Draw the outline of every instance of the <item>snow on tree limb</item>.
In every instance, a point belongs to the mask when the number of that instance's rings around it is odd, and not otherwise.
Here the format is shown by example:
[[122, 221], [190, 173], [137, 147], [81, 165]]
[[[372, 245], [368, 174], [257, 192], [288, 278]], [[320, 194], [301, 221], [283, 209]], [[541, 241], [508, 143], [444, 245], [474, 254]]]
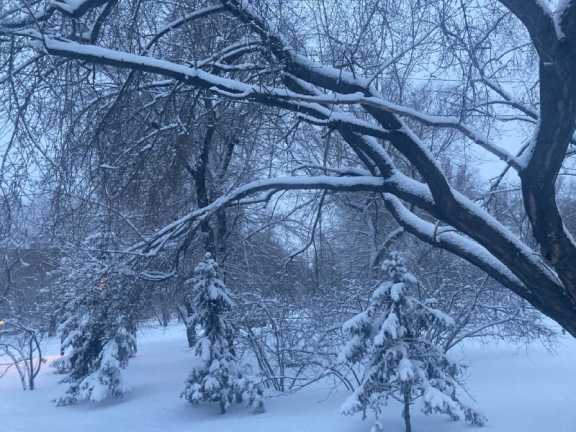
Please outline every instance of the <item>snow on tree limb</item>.
[[50, 6], [69, 16], [77, 18], [92, 10], [112, 1], [113, 0], [53, 0], [49, 2]]
[[[525, 252], [526, 247], [513, 237], [502, 225], [497, 223], [478, 207], [471, 205], [452, 189], [437, 163], [417, 136], [387, 108], [376, 103], [372, 103], [364, 108], [381, 126], [377, 126], [348, 114], [326, 107], [321, 104], [304, 101], [301, 93], [277, 89], [264, 89], [232, 79], [220, 77], [199, 69], [144, 56], [140, 56], [99, 47], [49, 39], [45, 39], [45, 46], [48, 53], [61, 56], [162, 74], [186, 83], [222, 93], [227, 97], [251, 100], [301, 113], [319, 119], [324, 125], [336, 128], [348, 142], [363, 146], [362, 151], [368, 152], [370, 159], [377, 158], [376, 164], [387, 171], [389, 176], [396, 171], [383, 153], [379, 144], [366, 141], [361, 135], [368, 135], [388, 140], [418, 169], [431, 193], [433, 204], [427, 202], [420, 206], [472, 237], [508, 265], [512, 265], [516, 274], [522, 274], [523, 281], [534, 277], [533, 266], [542, 269], [537, 273], [539, 282], [556, 290], [559, 282], [543, 265], [539, 264], [532, 252]], [[362, 92], [373, 101], [380, 98], [374, 89], [362, 87], [367, 83], [329, 68], [318, 67], [279, 44], [283, 43], [278, 37], [273, 48], [288, 61], [288, 71], [304, 82], [342, 93], [347, 91]], [[159, 240], [144, 250], [157, 252], [170, 239], [178, 237], [188, 231], [189, 223], [172, 224], [157, 234]], [[350, 129], [361, 136], [354, 136], [349, 134]], [[510, 250], [517, 251], [511, 260]], [[456, 213], [466, 218], [454, 217]]]
[[140, 242], [129, 249], [131, 253], [138, 252], [149, 255], [153, 255], [159, 252], [164, 246], [168, 242], [182, 236], [195, 224], [208, 218], [222, 208], [236, 202], [242, 203], [243, 198], [266, 191], [285, 190], [327, 190], [339, 192], [352, 192], [356, 191], [375, 192], [389, 192], [393, 191], [399, 195], [425, 201], [426, 197], [426, 189], [416, 182], [400, 176], [384, 179], [379, 177], [367, 176], [340, 177], [326, 176], [289, 176], [255, 181], [240, 187], [219, 198], [206, 207], [193, 211], [157, 232], [145, 242]]
[[397, 221], [404, 229], [427, 243], [447, 250], [481, 268], [505, 286], [513, 287], [515, 291], [523, 296], [530, 295], [527, 287], [503, 264], [488, 251], [477, 243], [461, 235], [452, 228], [439, 227], [420, 218], [408, 210], [396, 197], [386, 195], [385, 200], [387, 207]]
[[[571, 77], [557, 78], [575, 67], [572, 56], [565, 57], [558, 49], [559, 40], [556, 34], [552, 17], [534, 1], [502, 0], [503, 4], [516, 14], [528, 29], [543, 61], [541, 77], [541, 116], [532, 156], [521, 175], [526, 208], [533, 225], [535, 235], [547, 258], [559, 272], [561, 283], [547, 271], [543, 270], [546, 266], [542, 261], [535, 267], [539, 269], [539, 279], [550, 296], [561, 297], [565, 285], [572, 287], [571, 303], [576, 303], [576, 271], [573, 264], [576, 260], [576, 245], [565, 228], [555, 200], [554, 184], [568, 145], [574, 133], [576, 105], [570, 95], [576, 93], [576, 89], [566, 88], [574, 85]], [[532, 271], [527, 271], [537, 260], [520, 251], [519, 256], [532, 263], [524, 268], [524, 264], [516, 265], [510, 262], [510, 247], [515, 248], [510, 236], [488, 221], [473, 208], [461, 200], [450, 186], [444, 174], [416, 135], [394, 114], [383, 108], [372, 106], [364, 106], [365, 110], [384, 128], [390, 132], [389, 141], [418, 171], [430, 189], [436, 204], [444, 213], [441, 218], [476, 240], [501, 260], [514, 265], [515, 274], [522, 273], [526, 283], [531, 276]], [[238, 0], [221, 0], [232, 13], [258, 33], [290, 73], [303, 80], [315, 85], [341, 94], [362, 93], [366, 97], [380, 97], [375, 88], [348, 72], [313, 63], [291, 50], [281, 36], [275, 34], [257, 14], [245, 2]], [[486, 236], [477, 234], [480, 227], [489, 228], [490, 234]], [[466, 221], [468, 215], [472, 215], [476, 222]], [[456, 213], [460, 215], [450, 222], [451, 216]], [[559, 301], [553, 309], [561, 308]], [[553, 63], [547, 64], [549, 58]]]
[[[339, 133], [371, 175], [346, 177], [345, 184], [334, 184], [334, 177], [312, 178], [311, 182], [265, 180], [268, 184], [252, 184], [246, 190], [238, 189], [204, 208], [195, 211], [160, 231], [134, 250], [152, 255], [170, 241], [188, 233], [195, 223], [208, 217], [217, 209], [260, 192], [274, 192], [275, 188], [291, 190], [313, 188], [348, 191], [363, 190], [391, 193], [413, 206], [415, 216], [421, 209], [441, 223], [450, 225], [486, 251], [521, 281], [535, 295], [524, 297], [576, 333], [576, 244], [565, 225], [556, 202], [556, 180], [574, 136], [576, 113], [576, 87], [572, 75], [575, 68], [576, 24], [574, 2], [562, 2], [555, 12], [542, 0], [500, 0], [501, 4], [515, 15], [527, 29], [540, 57], [539, 112], [527, 107], [484, 76], [484, 85], [490, 94], [487, 104], [500, 103], [519, 111], [524, 118], [537, 124], [530, 146], [520, 157], [493, 143], [458, 118], [428, 115], [411, 108], [390, 103], [377, 88], [374, 79], [368, 79], [343, 67], [321, 64], [297, 52], [277, 30], [272, 20], [259, 15], [248, 0], [220, 0], [201, 10], [185, 12], [180, 20], [170, 17], [168, 24], [143, 35], [130, 53], [119, 43], [110, 42], [108, 47], [76, 42], [85, 38], [67, 34], [70, 16], [80, 16], [88, 24], [108, 2], [61, 0], [52, 3], [53, 18], [43, 17], [50, 25], [43, 27], [35, 26], [39, 7], [33, 10], [30, 19], [20, 20], [16, 31], [12, 18], [0, 26], [0, 33], [23, 43], [24, 51], [14, 56], [22, 67], [17, 67], [23, 77], [28, 70], [27, 58], [33, 54], [29, 42], [36, 42], [35, 47], [52, 56], [131, 70], [130, 77], [142, 71], [178, 81], [178, 86], [204, 89], [211, 95], [241, 102], [248, 101], [293, 113], [301, 119]], [[527, 246], [511, 230], [454, 188], [427, 142], [411, 128], [406, 119], [416, 121], [435, 129], [448, 128], [457, 131], [516, 169], [520, 176], [525, 209], [541, 254]], [[216, 42], [218, 52], [188, 64], [186, 58], [151, 58], [145, 49], [182, 24], [182, 19], [210, 15], [223, 11], [239, 20], [247, 34], [223, 48]], [[399, 160], [408, 165], [412, 179], [400, 173], [395, 163]], [[121, 78], [123, 89], [130, 87], [130, 79]], [[508, 279], [510, 289], [516, 290], [515, 283]], [[26, 16], [10, 12], [10, 18]], [[244, 61], [246, 54], [255, 55]]]

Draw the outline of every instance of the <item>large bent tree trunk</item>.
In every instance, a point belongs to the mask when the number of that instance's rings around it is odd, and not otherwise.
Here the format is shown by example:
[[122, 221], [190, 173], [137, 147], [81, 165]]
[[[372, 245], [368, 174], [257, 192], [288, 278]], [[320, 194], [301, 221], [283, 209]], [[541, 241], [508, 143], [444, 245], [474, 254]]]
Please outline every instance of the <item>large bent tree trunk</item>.
[[[182, 237], [200, 226], [220, 209], [232, 203], [254, 204], [281, 190], [318, 189], [333, 191], [368, 191], [381, 193], [389, 210], [400, 225], [423, 241], [454, 253], [480, 268], [576, 336], [576, 243], [564, 225], [556, 200], [556, 181], [574, 136], [576, 113], [576, 81], [572, 78], [576, 67], [576, 2], [561, 2], [561, 8], [552, 12], [542, 0], [500, 0], [501, 5], [521, 20], [539, 57], [539, 113], [520, 106], [523, 113], [537, 124], [532, 140], [519, 157], [490, 141], [458, 118], [428, 115], [386, 100], [372, 82], [340, 69], [316, 63], [298, 54], [246, 0], [215, 0], [146, 36], [141, 45], [128, 52], [99, 40], [113, 9], [123, 3], [112, 0], [59, 0], [44, 10], [36, 10], [34, 1], [26, 12], [8, 14], [0, 26], [0, 33], [13, 41], [35, 39], [42, 52], [35, 56], [15, 55], [8, 74], [16, 74], [25, 69], [39, 57], [47, 55], [70, 61], [128, 69], [206, 89], [220, 97], [248, 101], [297, 113], [302, 120], [337, 131], [363, 164], [365, 168], [331, 169], [332, 175], [274, 178], [257, 181], [231, 191], [207, 206], [192, 212], [161, 230], [131, 250], [149, 255], [161, 249], [168, 241]], [[450, 129], [496, 156], [517, 172], [521, 181], [525, 210], [541, 253], [532, 249], [486, 211], [453, 188], [425, 144], [408, 125], [405, 119], [431, 127]], [[165, 36], [196, 20], [210, 19], [215, 15], [225, 15], [239, 21], [257, 40], [229, 46], [193, 66], [152, 57], [149, 51]], [[278, 71], [273, 85], [265, 86], [242, 73], [244, 59], [249, 55], [252, 63], [256, 57], [263, 69]], [[67, 21], [82, 21], [92, 32], [80, 42], [64, 38]], [[389, 143], [413, 168], [415, 176], [411, 178], [398, 170], [384, 143]], [[510, 96], [493, 84], [492, 89], [506, 99]], [[357, 115], [342, 109], [342, 105], [355, 106]], [[507, 100], [509, 106], [518, 108], [518, 102]]]

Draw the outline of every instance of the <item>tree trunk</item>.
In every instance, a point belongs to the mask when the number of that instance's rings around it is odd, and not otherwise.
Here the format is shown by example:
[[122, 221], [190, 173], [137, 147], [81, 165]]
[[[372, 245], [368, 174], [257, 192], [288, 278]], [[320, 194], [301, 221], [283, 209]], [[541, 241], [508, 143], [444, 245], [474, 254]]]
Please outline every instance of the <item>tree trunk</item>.
[[404, 390], [404, 398], [403, 417], [405, 428], [405, 432], [412, 432], [411, 422], [410, 407], [411, 399], [410, 397], [411, 393], [410, 386], [406, 386]]
[[222, 398], [220, 401], [220, 411], [222, 415], [226, 413], [226, 404], [224, 400]]
[[191, 348], [195, 346], [196, 342], [196, 336], [195, 325], [189, 321], [192, 316], [193, 312], [191, 304], [187, 300], [184, 304], [186, 312], [186, 316], [184, 316], [184, 321], [186, 329], [186, 334], [188, 345]]
[[186, 328], [186, 334], [188, 345], [191, 348], [195, 346], [196, 342], [196, 334], [195, 330], [193, 326], [187, 325]]

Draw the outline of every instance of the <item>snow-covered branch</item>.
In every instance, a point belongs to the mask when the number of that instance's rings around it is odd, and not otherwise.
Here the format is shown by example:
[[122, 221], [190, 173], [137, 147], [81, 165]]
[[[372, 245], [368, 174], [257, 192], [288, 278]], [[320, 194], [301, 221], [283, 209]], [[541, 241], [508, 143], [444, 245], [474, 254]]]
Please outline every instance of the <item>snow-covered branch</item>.
[[397, 182], [393, 180], [385, 180], [381, 178], [369, 176], [341, 177], [323, 176], [291, 176], [255, 181], [242, 186], [219, 198], [206, 207], [195, 210], [160, 230], [144, 242], [139, 243], [130, 248], [130, 253], [139, 252], [144, 254], [153, 255], [159, 252], [167, 242], [180, 237], [186, 233], [195, 225], [215, 214], [220, 209], [239, 201], [248, 196], [267, 191], [286, 190], [327, 190], [339, 192], [352, 192], [357, 191], [382, 192], [399, 188]]
[[388, 209], [393, 215], [400, 226], [410, 233], [429, 244], [447, 250], [481, 268], [497, 280], [507, 286], [511, 286], [520, 295], [524, 296], [528, 294], [527, 287], [501, 262], [487, 250], [474, 241], [457, 232], [454, 228], [440, 227], [419, 217], [408, 209], [394, 196], [386, 195], [385, 202]]
[[107, 3], [109, 3], [114, 0], [53, 0], [49, 2], [50, 6], [67, 15], [77, 18], [83, 15], [91, 10], [99, 7]]

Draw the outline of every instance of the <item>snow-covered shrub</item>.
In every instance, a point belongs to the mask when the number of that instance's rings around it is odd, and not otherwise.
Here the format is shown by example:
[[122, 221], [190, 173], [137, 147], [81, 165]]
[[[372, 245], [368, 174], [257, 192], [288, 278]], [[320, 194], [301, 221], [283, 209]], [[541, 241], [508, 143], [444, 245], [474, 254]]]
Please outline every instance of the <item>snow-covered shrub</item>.
[[6, 320], [0, 320], [0, 360], [0, 378], [2, 378], [10, 368], [14, 367], [19, 376], [23, 390], [34, 390], [36, 377], [38, 376], [45, 361], [43, 357], [41, 343], [42, 337], [42, 333], [28, 323], [15, 319], [8, 319]]
[[219, 273], [217, 264], [208, 253], [204, 260], [196, 267], [193, 279], [194, 305], [194, 314], [189, 325], [199, 326], [203, 330], [195, 345], [195, 350], [201, 364], [193, 369], [187, 381], [182, 397], [192, 403], [210, 402], [219, 403], [221, 412], [225, 413], [232, 403], [247, 403], [254, 408], [254, 413], [263, 412], [263, 392], [261, 386], [249, 367], [240, 363], [234, 348], [234, 330], [227, 317], [234, 304], [228, 291]]
[[344, 332], [350, 337], [341, 354], [342, 359], [362, 366], [363, 372], [361, 383], [342, 406], [342, 412], [347, 415], [372, 410], [376, 418], [375, 430], [379, 430], [379, 417], [390, 399], [397, 400], [403, 404], [403, 417], [406, 431], [411, 431], [410, 409], [412, 404], [420, 398], [424, 414], [438, 413], [447, 415], [453, 420], [465, 420], [477, 426], [485, 423], [482, 416], [462, 402], [458, 391], [463, 370], [463, 366], [449, 359], [434, 337], [439, 331], [454, 324], [452, 318], [416, 297], [417, 280], [406, 269], [400, 255], [393, 253], [384, 265], [390, 280], [380, 284], [373, 293], [366, 309], [345, 323]]

